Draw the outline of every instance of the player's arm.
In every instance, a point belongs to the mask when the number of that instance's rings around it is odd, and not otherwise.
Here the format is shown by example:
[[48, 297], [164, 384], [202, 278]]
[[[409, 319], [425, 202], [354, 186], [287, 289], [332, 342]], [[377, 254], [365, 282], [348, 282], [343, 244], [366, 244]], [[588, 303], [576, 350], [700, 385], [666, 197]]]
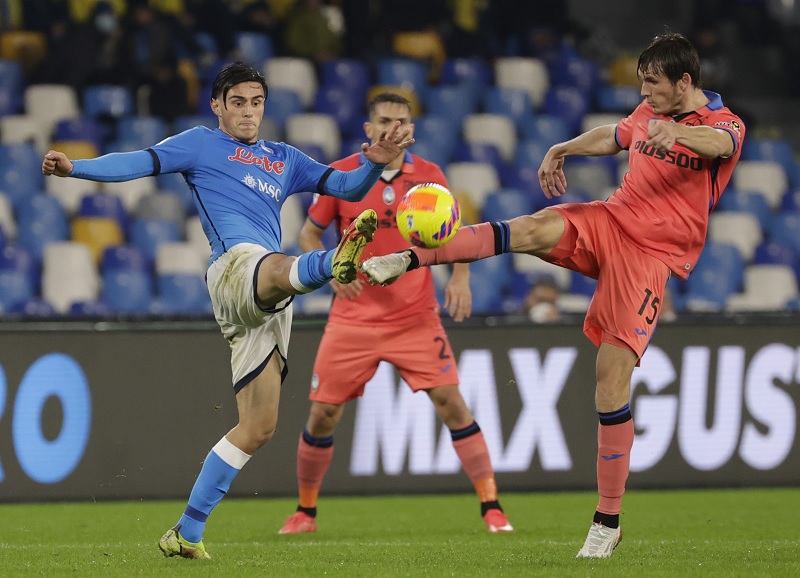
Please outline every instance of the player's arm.
[[728, 131], [707, 126], [689, 126], [674, 122], [655, 120], [649, 121], [647, 146], [653, 146], [659, 150], [671, 150], [675, 143], [679, 143], [699, 155], [706, 158], [729, 157], [736, 151], [733, 137]]
[[450, 279], [445, 289], [445, 301], [444, 305], [448, 310], [452, 319], [458, 322], [462, 321], [471, 315], [471, 302], [470, 275], [469, 267], [468, 263], [454, 263]]
[[344, 171], [332, 169], [323, 176], [322, 186], [317, 188], [323, 193], [347, 201], [361, 201], [377, 181], [385, 168], [386, 164], [378, 164], [367, 161], [359, 167], [350, 171]]
[[616, 139], [616, 131], [617, 125], [604, 125], [593, 129], [570, 140], [553, 145], [546, 154], [539, 169], [538, 174], [540, 185], [547, 198], [558, 197], [566, 192], [567, 184], [563, 169], [564, 158], [568, 156], [600, 156], [617, 154], [621, 149]]
[[71, 177], [103, 182], [115, 182], [126, 181], [156, 174], [156, 161], [155, 152], [144, 150], [122, 153], [112, 153], [93, 159], [85, 159], [72, 161], [62, 152], [51, 150], [44, 157], [42, 168], [43, 174], [64, 177]]

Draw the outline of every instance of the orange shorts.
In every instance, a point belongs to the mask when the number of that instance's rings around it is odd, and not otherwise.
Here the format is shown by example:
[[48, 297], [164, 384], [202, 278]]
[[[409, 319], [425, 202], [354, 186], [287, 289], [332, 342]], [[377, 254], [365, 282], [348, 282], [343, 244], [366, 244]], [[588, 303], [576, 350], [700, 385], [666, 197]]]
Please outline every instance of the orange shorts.
[[565, 220], [565, 231], [561, 239], [545, 260], [596, 279], [598, 283], [584, 322], [584, 334], [597, 346], [605, 342], [631, 349], [641, 358], [654, 332], [670, 272], [666, 264], [640, 250], [631, 239], [622, 234], [602, 201], [558, 205], [550, 208], [559, 212]]
[[456, 360], [438, 314], [432, 311], [427, 316], [414, 318], [413, 324], [361, 326], [327, 323], [315, 361], [309, 398], [313, 401], [340, 405], [363, 394], [366, 383], [373, 377], [381, 360], [393, 365], [413, 391], [425, 390], [447, 385], [458, 385], [459, 381]]

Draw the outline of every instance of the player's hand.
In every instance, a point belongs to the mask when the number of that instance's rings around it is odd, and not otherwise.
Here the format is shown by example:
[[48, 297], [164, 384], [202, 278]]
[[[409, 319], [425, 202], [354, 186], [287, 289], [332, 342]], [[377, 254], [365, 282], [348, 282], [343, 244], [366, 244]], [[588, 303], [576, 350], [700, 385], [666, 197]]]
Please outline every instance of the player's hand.
[[445, 300], [444, 305], [448, 310], [452, 319], [457, 322], [460, 322], [471, 316], [471, 304], [472, 306], [471, 292], [468, 280], [464, 283], [457, 282], [454, 277], [445, 289]]
[[567, 181], [563, 171], [564, 157], [559, 155], [555, 149], [551, 147], [546, 154], [542, 162], [538, 171], [538, 175], [540, 186], [548, 200], [566, 193], [567, 187]]
[[667, 121], [652, 119], [648, 122], [648, 129], [646, 145], [655, 147], [659, 151], [670, 151], [676, 142], [678, 137], [679, 124], [672, 121]]
[[350, 300], [354, 299], [360, 295], [364, 286], [364, 281], [357, 277], [354, 281], [348, 284], [342, 284], [335, 280], [330, 281], [330, 286], [337, 298], [341, 299]]
[[388, 164], [392, 161], [408, 147], [415, 142], [414, 138], [410, 136], [411, 132], [409, 128], [400, 130], [401, 122], [397, 120], [391, 128], [387, 131], [381, 131], [377, 138], [370, 144], [362, 143], [361, 147], [363, 153], [369, 161], [379, 164]]
[[44, 157], [42, 165], [42, 173], [47, 176], [52, 175], [63, 177], [69, 176], [73, 169], [73, 164], [64, 153], [54, 150], [50, 150]]

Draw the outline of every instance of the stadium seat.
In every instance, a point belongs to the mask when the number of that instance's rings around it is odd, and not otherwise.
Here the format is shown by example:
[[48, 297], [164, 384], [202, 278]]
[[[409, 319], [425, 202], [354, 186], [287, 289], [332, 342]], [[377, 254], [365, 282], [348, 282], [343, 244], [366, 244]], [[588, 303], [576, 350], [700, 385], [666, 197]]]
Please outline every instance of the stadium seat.
[[261, 32], [255, 32], [241, 31], [234, 34], [234, 50], [242, 62], [248, 65], [259, 69], [263, 67], [266, 60], [275, 56], [275, 50], [271, 39], [268, 34]]
[[17, 244], [7, 244], [0, 249], [0, 270], [7, 271], [18, 271], [28, 276], [32, 287], [37, 291], [40, 283], [40, 270], [38, 265], [28, 250], [21, 245]]
[[141, 251], [149, 263], [154, 263], [158, 245], [164, 242], [173, 242], [181, 240], [180, 230], [177, 224], [173, 221], [162, 219], [138, 219], [133, 221], [131, 228], [130, 242]]
[[69, 178], [54, 178], [52, 176], [44, 179], [44, 187], [48, 195], [56, 199], [61, 205], [68, 215], [74, 215], [79, 209], [83, 197], [88, 194], [93, 194], [98, 191], [99, 183], [85, 179]]
[[304, 195], [290, 195], [284, 202], [281, 208], [281, 213], [280, 218], [281, 222], [282, 242], [282, 248], [287, 248], [292, 245], [297, 243], [301, 229], [305, 221], [306, 215], [301, 198]]
[[504, 115], [509, 117], [513, 120], [515, 124], [519, 125], [534, 114], [531, 100], [528, 92], [519, 88], [491, 87], [485, 92], [484, 103], [484, 111], [487, 113]]
[[549, 148], [549, 145], [537, 139], [527, 139], [522, 141], [517, 145], [513, 161], [514, 164], [521, 167], [528, 167], [536, 169], [537, 171]]
[[[203, 229], [199, 216], [194, 216], [187, 219], [185, 223], [186, 237], [187, 242], [191, 244], [199, 255], [207, 262], [211, 254], [210, 245]], [[289, 198], [294, 198], [294, 195]]]
[[451, 190], [467, 191], [479, 213], [482, 208], [485, 198], [491, 192], [500, 188], [500, 183], [497, 172], [491, 165], [480, 163], [450, 163], [444, 170]]
[[447, 57], [443, 39], [439, 32], [430, 29], [426, 30], [403, 31], [395, 32], [392, 37], [392, 53], [397, 56], [416, 60], [426, 63], [428, 70], [428, 80], [432, 83], [438, 83], [441, 75], [441, 70]]
[[790, 266], [797, 270], [800, 265], [800, 255], [789, 245], [773, 242], [764, 242], [757, 246], [755, 252], [753, 259], [753, 264], [781, 264]]
[[79, 301], [94, 300], [98, 298], [100, 282], [95, 262], [88, 247], [82, 243], [72, 242], [55, 242], [47, 245], [44, 250], [42, 273], [42, 297], [54, 306], [58, 313], [67, 313], [72, 303]]
[[157, 190], [155, 177], [144, 177], [129, 181], [123, 182], [106, 182], [102, 184], [102, 190], [109, 194], [113, 194], [119, 197], [126, 210], [129, 214], [134, 212], [141, 198], [147, 195], [155, 194]]
[[716, 210], [723, 211], [748, 212], [756, 216], [763, 231], [767, 231], [773, 216], [773, 211], [764, 196], [756, 192], [732, 189], [733, 190], [726, 190], [722, 195], [717, 205]]
[[24, 73], [21, 64], [15, 60], [5, 59], [0, 59], [0, 116], [5, 115], [15, 115], [20, 112], [23, 104], [23, 99]]
[[[472, 274], [470, 277], [470, 286], [472, 297], [472, 313], [475, 315], [495, 315], [502, 314], [503, 294], [500, 286], [491, 277], [480, 274]], [[494, 259], [488, 259], [470, 264], [473, 266], [479, 263], [490, 261], [494, 261]]]
[[174, 221], [182, 231], [186, 216], [183, 204], [180, 198], [177, 194], [165, 191], [161, 191], [154, 194], [145, 195], [140, 198], [133, 212], [133, 216], [138, 219], [164, 219]]
[[158, 275], [171, 274], [184, 274], [205, 275], [207, 268], [206, 260], [198, 253], [196, 248], [190, 243], [183, 241], [165, 242], [159, 244], [156, 249], [155, 264], [155, 272]]
[[127, 116], [119, 119], [117, 123], [117, 137], [124, 140], [137, 142], [137, 148], [143, 149], [155, 145], [169, 136], [169, 131], [165, 121], [158, 117], [132, 116]]
[[424, 144], [433, 147], [439, 151], [442, 157], [451, 158], [455, 151], [456, 144], [460, 137], [461, 129], [461, 125], [456, 124], [450, 119], [446, 117], [433, 115], [426, 115], [415, 118], [415, 143], [411, 150], [416, 154], [420, 154], [418, 148], [419, 144]]
[[[425, 159], [436, 164], [441, 167], [445, 166], [449, 163], [454, 160], [455, 153], [450, 150], [450, 145], [444, 148], [438, 146], [433, 142], [429, 140], [424, 140], [415, 134], [415, 142], [411, 150], [413, 154]], [[359, 149], [350, 145], [346, 152], [343, 148], [342, 156], [350, 155]], [[357, 144], [354, 140], [353, 144], [357, 145], [365, 139], [360, 139]]]
[[[309, 109], [313, 104], [318, 87], [316, 72], [311, 61], [302, 58], [290, 57], [276, 57], [267, 60], [264, 66], [264, 74], [270, 88], [269, 102], [272, 97], [272, 89], [277, 88], [287, 88], [296, 91], [300, 96], [304, 108]], [[270, 109], [268, 103], [266, 110]]]
[[482, 209], [482, 221], [496, 221], [507, 220], [518, 216], [530, 214], [534, 213], [534, 205], [532, 197], [529, 193], [524, 192], [517, 189], [500, 189], [492, 192], [486, 196]]
[[136, 114], [135, 102], [132, 90], [125, 86], [105, 84], [88, 86], [83, 90], [82, 97], [83, 113], [89, 117], [118, 119]]
[[15, 207], [25, 198], [41, 190], [44, 178], [41, 171], [41, 156], [33, 143], [26, 142], [22, 143], [0, 144], [0, 191], [4, 192]]
[[8, 196], [1, 192], [0, 193], [0, 226], [6, 239], [7, 240], [16, 238], [17, 234], [17, 224], [12, 203]]
[[84, 195], [81, 199], [77, 214], [81, 217], [105, 217], [110, 218], [116, 221], [124, 234], [128, 233], [129, 221], [128, 216], [121, 201], [118, 196], [100, 192]]
[[320, 145], [324, 149], [327, 159], [331, 161], [337, 158], [341, 148], [341, 138], [336, 120], [331, 115], [318, 113], [303, 113], [290, 116], [286, 121], [286, 138], [289, 143], [311, 143]]
[[213, 313], [210, 297], [203, 275], [179, 274], [158, 275], [157, 284], [160, 304], [165, 314], [190, 315], [208, 315]]
[[305, 108], [300, 94], [297, 90], [289, 88], [275, 87], [270, 87], [270, 92], [268, 102], [265, 106], [264, 116], [271, 119], [275, 122], [282, 132], [285, 130], [285, 123], [288, 118], [293, 115], [303, 113]]
[[[194, 115], [182, 115], [176, 118], [173, 122], [173, 132], [179, 133], [197, 126], [204, 126], [212, 130], [218, 128], [219, 122], [217, 117], [210, 114], [196, 114]], [[269, 109], [272, 103], [273, 90], [270, 86], [269, 105], [265, 107], [265, 115], [269, 114]]]
[[495, 86], [507, 88], [517, 88], [525, 90], [529, 95], [534, 108], [538, 109], [544, 104], [545, 94], [551, 85], [547, 68], [542, 60], [530, 57], [512, 57], [508, 56], [497, 58], [494, 63]]
[[25, 302], [35, 296], [35, 291], [30, 278], [26, 273], [10, 269], [0, 269], [0, 312], [5, 312], [21, 302]]
[[383, 58], [378, 60], [376, 67], [377, 83], [385, 85], [396, 85], [415, 92], [420, 100], [424, 101], [429, 86], [427, 70], [425, 65], [420, 61], [408, 58]]
[[71, 240], [85, 244], [89, 249], [96, 263], [99, 264], [105, 249], [110, 246], [122, 245], [125, 240], [123, 231], [117, 220], [111, 217], [77, 217], [72, 220], [71, 229]]
[[537, 173], [539, 165], [533, 166], [525, 164], [518, 164], [514, 163], [504, 169], [501, 173], [501, 183], [504, 188], [514, 188], [526, 192], [531, 193], [535, 199], [542, 196]]
[[69, 313], [70, 317], [85, 318], [92, 318], [105, 319], [111, 316], [113, 313], [109, 306], [98, 300], [90, 300], [86, 301], [77, 301], [70, 304]]
[[597, 127], [611, 124], [616, 125], [625, 117], [623, 115], [615, 113], [587, 113], [583, 118], [581, 122], [580, 133], [587, 132]]
[[274, 117], [264, 116], [259, 129], [258, 138], [266, 141], [279, 142], [284, 140], [283, 130], [281, 126]]
[[3, 116], [0, 112], [0, 144], [33, 143], [40, 155], [44, 155], [50, 147], [49, 146], [50, 139], [48, 134], [44, 133], [41, 129], [40, 123], [32, 116], [25, 114], [16, 114]]
[[113, 269], [104, 272], [101, 296], [101, 301], [113, 312], [127, 314], [139, 315], [148, 313], [153, 297], [153, 286], [150, 274], [145, 271]]
[[32, 222], [37, 221], [43, 222], [46, 226], [52, 229], [58, 229], [66, 234], [68, 231], [68, 218], [65, 210], [58, 199], [48, 194], [34, 194], [29, 197], [16, 208], [17, 212], [17, 220], [20, 230], [28, 227]]
[[7, 59], [19, 62], [27, 75], [33, 73], [48, 54], [47, 36], [42, 32], [34, 30], [19, 30], [6, 30], [0, 34], [0, 58]]
[[637, 88], [641, 88], [641, 82], [638, 75], [638, 57], [624, 54], [615, 58], [609, 66], [609, 71], [610, 81], [613, 86], [625, 86]]
[[557, 116], [547, 115], [537, 115], [523, 120], [518, 129], [523, 140], [537, 140], [548, 147], [552, 145], [569, 139], [571, 135], [570, 130], [565, 120]]
[[339, 87], [330, 87], [322, 86], [317, 92], [314, 108], [315, 112], [332, 116], [336, 121], [341, 135], [347, 137], [363, 135], [363, 123], [366, 117], [365, 109], [361, 100], [354, 100], [351, 94], [347, 89]]
[[774, 209], [780, 206], [784, 195], [788, 189], [788, 178], [783, 168], [778, 162], [770, 161], [751, 161], [739, 161], [732, 177], [732, 183], [736, 189], [754, 191], [764, 195], [770, 207]]
[[558, 86], [549, 89], [545, 95], [544, 112], [547, 114], [560, 117], [564, 120], [571, 134], [578, 134], [584, 117], [589, 111], [589, 107], [590, 103], [586, 96], [577, 89], [573, 87], [564, 87]]
[[475, 101], [482, 101], [485, 90], [494, 84], [493, 72], [485, 60], [478, 58], [454, 58], [446, 60], [442, 69], [441, 80], [441, 85], [456, 85], [463, 90], [469, 91]]
[[748, 135], [744, 142], [741, 157], [741, 161], [769, 161], [776, 162], [782, 166], [787, 176], [791, 176], [794, 172], [797, 164], [795, 158], [795, 153], [790, 142], [784, 139], [770, 138], [759, 138]]
[[97, 119], [86, 116], [78, 116], [80, 117], [68, 118], [57, 121], [54, 127], [52, 138], [55, 141], [89, 141], [93, 143], [98, 150], [103, 149], [106, 136], [106, 129]]
[[446, 117], [456, 125], [460, 127], [465, 117], [476, 112], [478, 103], [474, 96], [468, 91], [459, 86], [449, 85], [440, 85], [429, 89], [425, 94], [423, 105], [426, 114], [441, 117]]
[[562, 292], [568, 291], [572, 282], [572, 271], [550, 263], [529, 254], [513, 253], [513, 263], [515, 271], [524, 275], [527, 279], [530, 285], [539, 277], [544, 275], [552, 278]]
[[791, 247], [794, 251], [800, 254], [800, 212], [782, 212], [773, 216], [766, 231], [770, 241]]
[[492, 165], [498, 172], [504, 169], [506, 163], [496, 145], [488, 142], [477, 142], [461, 141], [458, 144], [452, 160], [455, 162], [478, 162]]
[[156, 176], [156, 185], [159, 193], [171, 193], [177, 196], [181, 201], [184, 211], [188, 215], [195, 215], [197, 212], [192, 192], [182, 173], [162, 173]]
[[100, 156], [101, 152], [93, 142], [88, 140], [75, 140], [71, 141], [53, 141], [51, 147], [62, 152], [71, 160], [90, 159]]
[[602, 200], [606, 198], [608, 189], [613, 187], [615, 183], [615, 174], [616, 164], [612, 157], [577, 157], [566, 160], [563, 167], [569, 190], [578, 190], [586, 192], [593, 199]]
[[748, 265], [745, 271], [744, 280], [744, 293], [730, 296], [727, 308], [731, 311], [756, 311], [785, 310], [788, 306], [789, 302], [798, 297], [797, 279], [794, 271], [791, 267], [784, 265]]
[[514, 124], [510, 117], [498, 114], [479, 113], [467, 116], [464, 120], [463, 125], [464, 140], [471, 143], [483, 143], [495, 145], [506, 162], [512, 162], [517, 144], [517, 138]]
[[27, 86], [24, 90], [24, 102], [26, 114], [33, 115], [39, 123], [44, 134], [48, 135], [52, 134], [54, 126], [59, 120], [81, 116], [81, 111], [76, 90], [72, 86], [56, 84], [36, 84]]
[[569, 288], [569, 293], [573, 294], [589, 296], [589, 297], [593, 296], [595, 290], [597, 285], [597, 280], [573, 271], [571, 277], [571, 284]]
[[138, 247], [127, 244], [123, 245], [109, 246], [104, 250], [100, 265], [100, 271], [104, 275], [109, 271], [115, 270], [136, 271], [149, 271], [149, 265], [146, 258], [142, 252]]
[[698, 269], [687, 279], [687, 290], [685, 300], [685, 310], [692, 312], [717, 312], [722, 311], [726, 308], [729, 298], [736, 293], [737, 289], [727, 277], [720, 278], [720, 272], [713, 269]]
[[611, 112], [629, 114], [641, 103], [642, 99], [639, 88], [632, 86], [602, 86], [597, 90], [596, 103], [599, 112]]
[[712, 213], [709, 222], [708, 239], [712, 241], [734, 245], [739, 251], [746, 263], [752, 260], [756, 246], [760, 244], [763, 240], [761, 228], [757, 218], [748, 212], [726, 212]]
[[598, 65], [590, 60], [569, 54], [565, 54], [556, 59], [548, 68], [551, 86], [568, 86], [576, 88], [589, 98], [593, 99], [600, 81], [600, 71]]
[[321, 79], [320, 86], [341, 88], [347, 90], [355, 103], [366, 103], [366, 96], [370, 83], [369, 69], [363, 60], [351, 59], [336, 59], [326, 61], [320, 64], [320, 71]]
[[34, 296], [25, 301], [19, 302], [9, 308], [8, 313], [25, 318], [50, 318], [58, 315], [54, 307], [47, 301], [41, 298]]

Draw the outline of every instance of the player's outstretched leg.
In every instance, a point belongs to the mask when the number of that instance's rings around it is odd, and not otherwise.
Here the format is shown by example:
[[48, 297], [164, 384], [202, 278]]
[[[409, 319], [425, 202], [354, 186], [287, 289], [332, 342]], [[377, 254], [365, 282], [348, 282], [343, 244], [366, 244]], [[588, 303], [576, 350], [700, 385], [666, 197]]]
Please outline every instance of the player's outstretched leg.
[[371, 209], [367, 209], [358, 216], [343, 233], [342, 238], [333, 256], [332, 275], [338, 282], [346, 284], [355, 280], [359, 267], [359, 261], [366, 244], [371, 241], [377, 228], [377, 213]]
[[210, 559], [211, 557], [207, 552], [202, 541], [195, 543], [190, 542], [184, 539], [180, 533], [180, 524], [167, 531], [161, 538], [158, 543], [160, 549], [167, 557], [178, 556], [193, 559]]
[[622, 539], [622, 532], [620, 527], [616, 528], [611, 528], [598, 523], [593, 523], [588, 533], [587, 537], [583, 546], [576, 556], [576, 558], [607, 558], [611, 556], [613, 551]]
[[388, 285], [397, 280], [400, 276], [406, 272], [411, 261], [409, 250], [403, 252], [368, 258], [362, 265], [361, 269], [363, 273], [367, 275], [371, 283], [377, 285]]

